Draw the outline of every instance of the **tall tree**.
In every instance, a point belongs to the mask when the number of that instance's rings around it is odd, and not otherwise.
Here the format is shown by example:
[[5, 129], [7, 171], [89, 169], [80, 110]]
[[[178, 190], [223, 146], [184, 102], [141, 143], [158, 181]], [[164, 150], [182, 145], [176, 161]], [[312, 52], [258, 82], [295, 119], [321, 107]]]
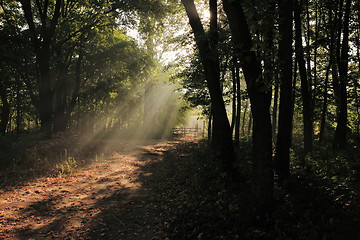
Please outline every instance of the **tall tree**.
[[292, 10], [293, 4], [292, 0], [280, 0], [279, 3], [279, 58], [278, 56], [280, 75], [280, 95], [279, 114], [278, 133], [276, 145], [276, 152], [274, 160], [274, 165], [280, 181], [285, 180], [290, 174], [290, 151], [292, 131], [293, 110], [292, 74], [292, 52], [293, 54], [292, 46], [292, 29], [293, 17]]
[[0, 97], [2, 105], [1, 111], [0, 122], [0, 134], [5, 134], [9, 119], [10, 113], [10, 105], [8, 99], [8, 95], [6, 89], [6, 85], [2, 82], [4, 81], [0, 81]]
[[301, 89], [303, 113], [303, 127], [304, 149], [304, 153], [306, 154], [312, 151], [313, 136], [313, 132], [311, 100], [311, 90], [309, 85], [304, 56], [304, 51], [302, 43], [302, 38], [301, 15], [301, 7], [298, 0], [294, 0], [294, 13], [295, 35], [295, 46], [296, 60], [298, 64], [300, 74], [301, 84]]
[[183, 5], [189, 18], [189, 22], [194, 34], [196, 43], [198, 49], [206, 80], [207, 86], [209, 90], [211, 103], [213, 114], [213, 129], [215, 125], [218, 139], [216, 148], [220, 157], [223, 166], [226, 171], [229, 172], [232, 178], [237, 178], [237, 174], [234, 168], [233, 163], [235, 159], [235, 155], [233, 147], [232, 137], [230, 125], [228, 120], [220, 84], [220, 75], [219, 71], [217, 50], [215, 48], [214, 43], [210, 43], [211, 40], [208, 38], [205, 32], [193, 0], [182, 0]]
[[343, 26], [343, 37], [341, 46], [337, 46], [339, 48], [341, 47], [341, 54], [338, 65], [339, 65], [340, 89], [340, 102], [338, 115], [337, 120], [337, 125], [334, 138], [334, 146], [343, 149], [346, 147], [346, 137], [348, 117], [347, 96], [348, 71], [349, 53], [349, 26], [351, 6], [351, 0], [346, 0], [344, 18], [342, 26]]
[[[51, 47], [53, 43], [55, 31], [60, 17], [61, 9], [63, 2], [62, 0], [57, 0], [54, 2], [45, 1], [41, 2], [36, 0], [36, 4], [29, 0], [20, 0], [26, 21], [29, 28], [32, 46], [35, 53], [37, 69], [39, 74], [38, 84], [39, 88], [39, 97], [37, 103], [42, 130], [48, 135], [51, 135], [52, 128], [53, 96], [50, 71]], [[39, 22], [40, 26], [36, 26], [38, 23], [34, 12], [38, 13], [40, 20]]]
[[324, 97], [322, 107], [320, 125], [319, 141], [322, 142], [324, 141], [325, 131], [326, 117], [328, 106], [328, 94], [329, 76], [331, 67], [335, 65], [334, 60], [334, 52], [335, 38], [335, 34], [337, 18], [337, 12], [335, 12], [335, 16], [333, 17], [334, 6], [335, 7], [336, 7], [338, 3], [337, 2], [339, 1], [335, 1], [335, 2], [330, 4], [328, 11], [328, 15], [329, 43], [329, 63], [326, 69], [325, 75], [324, 90], [323, 95]]
[[257, 209], [257, 212], [262, 213], [271, 211], [273, 204], [273, 178], [272, 155], [272, 140], [270, 108], [271, 98], [271, 92], [269, 87], [269, 83], [265, 82], [263, 77], [261, 64], [254, 49], [250, 31], [244, 12], [242, 1], [238, 0], [233, 1], [223, 0], [223, 6], [229, 22], [236, 54], [239, 58], [241, 67], [243, 71], [251, 104], [251, 109], [253, 120], [252, 151], [253, 173], [253, 199]]

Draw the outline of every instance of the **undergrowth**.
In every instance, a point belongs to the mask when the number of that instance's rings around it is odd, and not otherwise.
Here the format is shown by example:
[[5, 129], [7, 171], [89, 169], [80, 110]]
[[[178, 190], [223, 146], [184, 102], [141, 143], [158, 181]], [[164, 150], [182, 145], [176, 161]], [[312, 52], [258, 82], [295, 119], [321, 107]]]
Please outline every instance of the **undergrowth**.
[[6, 147], [0, 148], [0, 188], [18, 185], [37, 177], [40, 177], [46, 175], [57, 175], [70, 174], [74, 173], [79, 165], [85, 164], [85, 160], [83, 152], [79, 144], [79, 139], [75, 136], [60, 135], [52, 139], [43, 140], [44, 138], [41, 134], [35, 133], [31, 133], [26, 135], [14, 136], [9, 135], [0, 137], [0, 144]]
[[181, 234], [187, 236], [182, 239], [247, 239], [306, 240], [319, 239], [340, 240], [344, 239], [353, 240], [360, 239], [359, 230], [359, 201], [360, 155], [356, 148], [350, 149], [346, 152], [333, 150], [330, 145], [317, 145], [311, 155], [306, 156], [305, 160], [293, 150], [292, 155], [291, 176], [285, 188], [275, 184], [275, 202], [274, 211], [271, 217], [260, 219], [251, 219], [251, 196], [250, 143], [243, 140], [238, 151], [238, 158], [236, 164], [247, 180], [233, 188], [227, 186], [225, 179], [226, 174], [222, 172], [218, 161], [211, 153], [205, 142], [200, 143], [193, 155], [193, 169], [192, 174], [188, 181], [192, 189], [191, 199], [193, 203], [182, 216], [184, 224], [177, 223], [178, 239]]

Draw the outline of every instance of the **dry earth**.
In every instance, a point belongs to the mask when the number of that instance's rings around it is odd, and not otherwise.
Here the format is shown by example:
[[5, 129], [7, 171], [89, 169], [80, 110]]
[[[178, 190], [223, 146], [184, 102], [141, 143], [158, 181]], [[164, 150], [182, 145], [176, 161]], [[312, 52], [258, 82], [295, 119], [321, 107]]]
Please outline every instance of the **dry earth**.
[[182, 195], [186, 195], [186, 175], [190, 150], [193, 143], [181, 140], [174, 140], [135, 146], [128, 144], [122, 146], [108, 156], [80, 169], [72, 175], [43, 177], [6, 191], [2, 192], [0, 196], [0, 239], [125, 239], [167, 239], [166, 233], [169, 223], [175, 220], [176, 216], [172, 214], [171, 208], [177, 208], [177, 203]]

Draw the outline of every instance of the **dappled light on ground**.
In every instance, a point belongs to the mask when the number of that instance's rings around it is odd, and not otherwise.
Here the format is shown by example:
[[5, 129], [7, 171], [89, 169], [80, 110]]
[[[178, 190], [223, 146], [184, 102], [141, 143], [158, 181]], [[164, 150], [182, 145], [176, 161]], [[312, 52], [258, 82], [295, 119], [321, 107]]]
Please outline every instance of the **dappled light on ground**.
[[185, 153], [169, 155], [171, 151], [176, 151], [175, 147], [178, 141], [168, 141], [141, 145], [134, 145], [124, 144], [108, 157], [104, 157], [73, 174], [54, 177], [45, 177], [37, 179], [24, 185], [3, 191], [0, 198], [0, 238], [11, 239], [51, 239], [55, 238], [64, 239], [164, 239], [164, 230], [169, 221], [165, 213], [169, 207], [168, 197], [164, 195], [164, 190], [180, 170], [164, 165], [164, 161], [183, 161]]

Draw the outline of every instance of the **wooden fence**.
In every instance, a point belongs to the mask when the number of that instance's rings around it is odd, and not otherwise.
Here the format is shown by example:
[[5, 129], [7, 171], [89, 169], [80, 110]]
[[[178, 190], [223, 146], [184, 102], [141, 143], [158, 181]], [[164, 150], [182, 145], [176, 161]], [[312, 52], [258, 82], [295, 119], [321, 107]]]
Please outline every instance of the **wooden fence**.
[[196, 128], [184, 127], [176, 127], [178, 128], [173, 128], [173, 133], [175, 136], [184, 137], [200, 137], [204, 135], [204, 129], [202, 128], [194, 127]]

